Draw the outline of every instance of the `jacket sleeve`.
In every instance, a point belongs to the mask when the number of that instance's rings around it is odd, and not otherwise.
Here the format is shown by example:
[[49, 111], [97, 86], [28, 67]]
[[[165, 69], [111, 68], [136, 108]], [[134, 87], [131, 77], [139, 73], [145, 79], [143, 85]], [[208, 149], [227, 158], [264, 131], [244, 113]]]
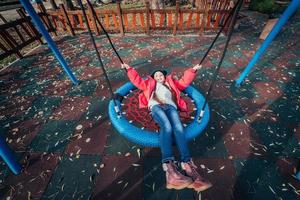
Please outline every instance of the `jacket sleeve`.
[[142, 79], [138, 73], [135, 69], [131, 67], [127, 71], [127, 75], [129, 79], [137, 88], [141, 90], [145, 90], [146, 88], [146, 87], [148, 80], [146, 80]]
[[184, 74], [180, 80], [174, 80], [175, 85], [176, 85], [179, 90], [183, 90], [189, 86], [192, 82], [196, 76], [196, 70], [192, 69], [194, 68], [190, 68], [186, 70], [185, 69]]

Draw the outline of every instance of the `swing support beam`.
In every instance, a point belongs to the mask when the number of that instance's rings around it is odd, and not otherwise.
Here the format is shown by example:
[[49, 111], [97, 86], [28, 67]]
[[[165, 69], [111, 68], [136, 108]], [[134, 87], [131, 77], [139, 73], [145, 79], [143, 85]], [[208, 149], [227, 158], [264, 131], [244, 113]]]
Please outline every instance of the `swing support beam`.
[[263, 54], [267, 48], [277, 35], [280, 31], [282, 27], [288, 20], [292, 15], [296, 11], [300, 4], [300, 1], [298, 0], [292, 0], [288, 7], [284, 12], [271, 31], [265, 40], [255, 54], [252, 59], [244, 70], [236, 81], [236, 86], [240, 86], [240, 85], [248, 74], [249, 74], [251, 70], [259, 59]]
[[52, 39], [45, 27], [41, 21], [39, 17], [30, 3], [29, 0], [20, 0], [20, 1], [22, 5], [30, 16], [33, 22], [48, 44], [48, 45], [57, 59], [60, 63], [64, 70], [67, 74], [73, 83], [74, 85], [78, 85], [78, 81], [71, 70], [68, 66], [64, 58], [58, 49], [55, 43]]

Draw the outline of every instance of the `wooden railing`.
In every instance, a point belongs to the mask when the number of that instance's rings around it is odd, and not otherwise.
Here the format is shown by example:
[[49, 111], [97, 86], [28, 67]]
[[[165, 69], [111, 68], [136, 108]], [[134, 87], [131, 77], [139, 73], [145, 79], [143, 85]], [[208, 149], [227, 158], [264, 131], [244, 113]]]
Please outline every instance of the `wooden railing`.
[[[176, 3], [176, 7], [171, 9], [150, 9], [149, 3], [146, 3], [145, 8], [139, 9], [122, 9], [120, 3], [117, 3], [116, 9], [105, 10], [99, 9], [94, 9], [98, 18], [105, 28], [108, 31], [122, 34], [130, 32], [135, 33], [144, 33], [149, 34], [158, 30], [170, 30], [174, 35], [178, 32], [184, 33], [186, 31], [192, 31], [202, 34], [206, 31], [219, 29], [223, 24], [230, 10], [230, 0], [219, 0], [207, 1], [204, 0], [203, 9], [183, 9], [179, 7], [179, 2]], [[86, 26], [83, 19], [82, 10], [68, 10], [61, 4], [59, 10], [51, 10], [47, 11], [55, 27], [59, 31], [67, 31], [71, 34], [74, 35], [77, 30], [86, 30]], [[96, 21], [93, 17], [92, 12], [92, 7], [88, 6], [87, 13], [89, 18], [88, 22], [91, 28], [96, 31], [97, 34], [100, 34], [96, 27]]]
[[[32, 23], [30, 17], [26, 15], [26, 14], [23, 8], [16, 10], [20, 17], [19, 19], [8, 22], [0, 13], [0, 18], [2, 22], [0, 25], [0, 60], [1, 60], [15, 53], [18, 58], [23, 58], [21, 50], [28, 45], [38, 40], [40, 44], [43, 44], [42, 37], [40, 33], [36, 29]], [[48, 18], [45, 8], [40, 4], [39, 8], [42, 12], [38, 13], [38, 14], [47, 28], [48, 32], [53, 32], [56, 34], [55, 30], [53, 26]]]

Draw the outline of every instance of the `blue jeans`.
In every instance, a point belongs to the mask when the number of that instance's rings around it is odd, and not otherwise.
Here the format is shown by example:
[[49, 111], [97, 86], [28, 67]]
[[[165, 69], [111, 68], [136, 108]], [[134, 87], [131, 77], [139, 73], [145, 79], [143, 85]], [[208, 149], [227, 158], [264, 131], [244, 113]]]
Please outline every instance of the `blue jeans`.
[[[160, 144], [162, 156], [162, 162], [173, 161], [174, 157], [172, 149], [173, 139], [175, 137], [176, 144], [180, 154], [182, 162], [186, 162], [190, 160], [190, 154], [187, 141], [185, 137], [185, 133], [176, 108], [174, 106], [167, 104], [162, 105], [154, 105], [151, 109], [152, 117], [158, 124], [160, 128]], [[174, 133], [174, 137], [173, 136]]]

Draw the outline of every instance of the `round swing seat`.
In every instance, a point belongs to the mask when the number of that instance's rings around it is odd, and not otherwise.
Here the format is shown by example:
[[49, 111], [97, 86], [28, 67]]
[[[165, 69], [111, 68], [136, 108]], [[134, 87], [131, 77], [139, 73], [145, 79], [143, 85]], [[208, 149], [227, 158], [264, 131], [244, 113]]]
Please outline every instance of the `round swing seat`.
[[[114, 108], [114, 103], [112, 99], [109, 103], [109, 116], [114, 127], [118, 132], [132, 142], [143, 146], [152, 147], [160, 147], [159, 137], [159, 132], [149, 131], [144, 129], [136, 126], [123, 115], [119, 116], [116, 112]], [[205, 101], [204, 96], [197, 90], [193, 87], [189, 85], [183, 92], [192, 99], [195, 105], [195, 109], [196, 113], [191, 122], [184, 127], [184, 130], [186, 135], [186, 139], [189, 141], [201, 134], [208, 124], [210, 115], [209, 110], [208, 104], [206, 104], [204, 115], [200, 123], [198, 121], [198, 116], [200, 115], [201, 109]], [[130, 81], [119, 88], [116, 92], [122, 96], [126, 96], [133, 90], [137, 89]], [[115, 100], [118, 106], [121, 114], [122, 112], [122, 106], [120, 100]]]

